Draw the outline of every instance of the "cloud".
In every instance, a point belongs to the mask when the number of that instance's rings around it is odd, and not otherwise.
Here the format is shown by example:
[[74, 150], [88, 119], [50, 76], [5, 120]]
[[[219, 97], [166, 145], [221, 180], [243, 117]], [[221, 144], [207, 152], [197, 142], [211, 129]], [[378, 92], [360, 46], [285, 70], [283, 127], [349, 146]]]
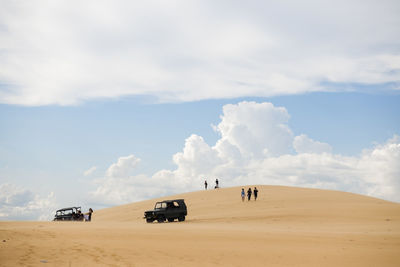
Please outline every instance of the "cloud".
[[224, 106], [221, 121], [214, 129], [220, 134], [220, 138], [213, 147], [208, 145], [202, 137], [194, 134], [187, 138], [182, 151], [177, 153], [172, 157], [177, 169], [171, 170], [160, 170], [150, 177], [143, 175], [132, 175], [127, 172], [108, 172], [125, 159], [127, 165], [134, 168], [139, 160], [133, 155], [121, 158], [109, 168], [103, 179], [97, 181], [97, 189], [91, 193], [94, 201], [104, 205], [116, 205], [165, 195], [202, 189], [205, 178], [211, 183], [218, 177], [222, 186], [231, 186], [251, 184], [261, 184], [284, 185], [330, 189], [359, 193], [394, 201], [399, 201], [400, 183], [400, 138], [395, 136], [387, 142], [365, 150], [358, 156], [345, 156], [334, 154], [329, 144], [313, 140], [305, 134], [294, 136], [289, 126], [289, 114], [284, 107], [276, 107], [270, 103], [242, 102], [237, 104]]
[[144, 175], [133, 175], [134, 170], [141, 160], [134, 155], [131, 155], [118, 158], [117, 162], [112, 164], [107, 170], [102, 178], [92, 180], [97, 189], [89, 193], [89, 200], [96, 205], [101, 207], [121, 204], [143, 199], [147, 196], [153, 196], [153, 195], [164, 191], [160, 185], [160, 187], [155, 185]]
[[141, 160], [133, 155], [130, 155], [126, 157], [120, 157], [117, 162], [117, 163], [112, 164], [107, 170], [106, 175], [110, 177], [124, 177], [128, 175], [136, 166], [140, 161]]
[[92, 99], [147, 95], [153, 96], [160, 101], [188, 101], [218, 98], [232, 98], [248, 96], [268, 96], [332, 90], [357, 90], [359, 85], [372, 85], [377, 90], [383, 89], [399, 90], [400, 51], [397, 38], [400, 34], [400, 6], [397, 1], [336, 1], [334, 5], [316, 1], [288, 2], [254, 1], [250, 3], [221, 1], [160, 1], [121, 1], [86, 2], [70, 1], [60, 2], [46, 1], [39, 3], [8, 1], [2, 3], [0, 15], [0, 103], [34, 106], [39, 105], [74, 105]]
[[277, 155], [291, 152], [290, 141], [293, 135], [287, 124], [289, 119], [289, 115], [286, 109], [274, 107], [271, 103], [242, 102], [236, 105], [228, 104], [223, 107], [223, 114], [220, 122], [217, 127], [217, 131], [221, 134], [221, 140], [224, 140], [238, 148], [242, 155], [250, 157], [261, 157], [269, 155]]
[[162, 193], [161, 185], [150, 184], [147, 177], [143, 175], [139, 175], [137, 176], [130, 176], [122, 177], [106, 176], [100, 179], [95, 180], [93, 185], [97, 186], [95, 190], [89, 193], [89, 201], [98, 207], [104, 207], [124, 204], [144, 199]]
[[98, 169], [96, 168], [98, 167], [94, 166], [89, 169], [85, 171], [84, 172], [84, 176], [90, 176]]
[[365, 182], [369, 185], [366, 189], [367, 194], [378, 197], [398, 201], [400, 201], [400, 195], [399, 197], [400, 187], [400, 136], [395, 136], [382, 145], [378, 145], [373, 149], [363, 151], [357, 167], [359, 171], [364, 178]]
[[200, 136], [196, 135], [193, 135], [186, 139], [184, 148], [182, 152], [176, 153], [173, 157], [173, 161], [178, 167], [178, 171], [182, 177], [187, 176], [189, 177], [197, 174], [201, 174], [205, 170], [209, 170], [215, 167], [222, 160], [218, 156], [217, 151], [213, 150], [209, 145], [205, 143], [204, 139]]
[[50, 220], [53, 214], [55, 209], [55, 205], [54, 203], [55, 197], [53, 192], [49, 193], [46, 197], [39, 196], [31, 191], [23, 188], [18, 187], [12, 184], [7, 183], [0, 185], [0, 220]]
[[297, 153], [301, 154], [302, 153], [315, 153], [319, 154], [324, 153], [331, 153], [332, 149], [332, 148], [329, 144], [316, 141], [310, 139], [307, 135], [303, 134], [299, 136], [294, 137], [293, 146]]

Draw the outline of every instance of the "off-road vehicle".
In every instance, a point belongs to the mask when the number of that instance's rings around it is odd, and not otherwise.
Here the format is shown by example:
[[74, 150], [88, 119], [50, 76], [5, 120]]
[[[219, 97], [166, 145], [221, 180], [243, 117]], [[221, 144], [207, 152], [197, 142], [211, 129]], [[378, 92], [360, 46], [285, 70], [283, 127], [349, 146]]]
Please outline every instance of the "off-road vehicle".
[[167, 221], [172, 222], [176, 219], [179, 221], [184, 221], [187, 214], [187, 208], [184, 199], [178, 199], [174, 200], [165, 200], [161, 202], [157, 202], [155, 205], [154, 210], [145, 211], [144, 217], [149, 224], [155, 220], [157, 220], [159, 223]]
[[81, 211], [81, 207], [68, 207], [70, 208], [65, 208], [57, 210], [54, 219], [54, 221], [79, 221], [83, 220], [84, 217]]

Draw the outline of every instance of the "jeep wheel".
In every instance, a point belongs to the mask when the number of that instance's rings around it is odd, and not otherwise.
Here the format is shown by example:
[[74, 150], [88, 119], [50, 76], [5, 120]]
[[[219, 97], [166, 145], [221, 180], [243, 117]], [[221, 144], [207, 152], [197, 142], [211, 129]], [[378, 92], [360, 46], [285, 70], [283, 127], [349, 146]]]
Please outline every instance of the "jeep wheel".
[[183, 215], [182, 215], [178, 217], [178, 221], [184, 221], [185, 220], [185, 216]]
[[174, 218], [168, 218], [168, 222], [173, 222], [174, 220]]
[[153, 219], [146, 219], [147, 224], [148, 223], [152, 223], [153, 221]]
[[163, 223], [165, 221], [165, 217], [161, 215], [160, 217], [159, 215], [157, 219], [158, 223]]

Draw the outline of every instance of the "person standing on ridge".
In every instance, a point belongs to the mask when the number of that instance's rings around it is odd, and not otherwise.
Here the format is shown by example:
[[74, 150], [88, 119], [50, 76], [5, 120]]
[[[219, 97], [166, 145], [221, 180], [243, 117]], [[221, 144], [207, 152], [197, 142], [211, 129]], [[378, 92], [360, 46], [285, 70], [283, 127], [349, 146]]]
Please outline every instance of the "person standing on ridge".
[[207, 190], [208, 184], [206, 179], [204, 183], [205, 187], [205, 190]]
[[216, 184], [215, 189], [219, 188], [219, 182], [217, 178], [215, 182], [216, 182]]
[[256, 202], [258, 194], [258, 189], [255, 187], [253, 191], [254, 192], [254, 196]]
[[249, 201], [250, 201], [252, 193], [252, 191], [250, 187], [247, 192], [248, 200]]

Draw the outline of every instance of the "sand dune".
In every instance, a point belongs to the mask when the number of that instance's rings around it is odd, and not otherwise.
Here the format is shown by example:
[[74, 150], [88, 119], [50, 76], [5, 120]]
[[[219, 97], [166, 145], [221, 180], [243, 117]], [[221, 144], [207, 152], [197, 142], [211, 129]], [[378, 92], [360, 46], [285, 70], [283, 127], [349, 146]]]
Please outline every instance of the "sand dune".
[[[259, 190], [259, 197], [257, 201], [243, 202], [240, 197], [240, 187], [195, 192], [146, 201], [95, 211], [92, 222], [0, 222], [0, 266], [193, 266], [242, 266], [246, 265], [259, 266], [400, 266], [400, 204], [348, 193], [333, 191], [275, 186], [256, 186]], [[143, 211], [152, 209], [156, 200], [184, 198], [188, 208], [188, 215], [185, 222], [146, 224], [143, 218]]]

